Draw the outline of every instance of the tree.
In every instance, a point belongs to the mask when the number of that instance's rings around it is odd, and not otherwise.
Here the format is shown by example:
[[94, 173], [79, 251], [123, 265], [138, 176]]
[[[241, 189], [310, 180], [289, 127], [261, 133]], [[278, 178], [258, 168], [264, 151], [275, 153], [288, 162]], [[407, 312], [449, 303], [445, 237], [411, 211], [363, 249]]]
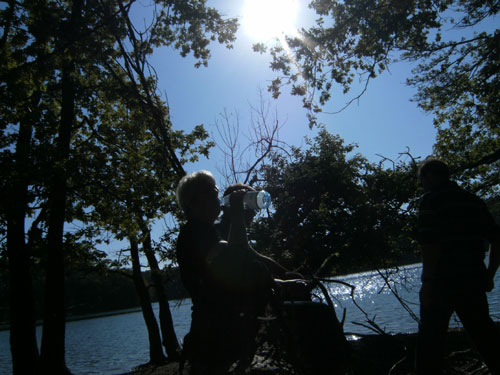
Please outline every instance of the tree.
[[270, 254], [290, 269], [299, 269], [306, 274], [321, 276], [397, 264], [402, 254], [411, 250], [412, 218], [411, 212], [414, 207], [410, 205], [415, 193], [415, 180], [411, 165], [400, 162], [389, 168], [370, 163], [359, 154], [353, 154], [355, 145], [347, 145], [339, 138], [322, 129], [314, 139], [307, 139], [307, 150], [295, 149], [291, 158], [276, 154], [271, 164], [263, 166], [264, 187], [273, 197], [273, 208], [269, 218], [261, 218], [253, 234], [259, 249], [267, 249]]
[[[153, 135], [153, 139], [143, 138], [149, 142], [156, 140], [155, 144], [150, 143], [145, 146], [156, 152], [153, 157], [140, 152], [146, 150], [128, 138], [119, 146], [126, 152], [117, 157], [128, 160], [133, 155], [128, 167], [124, 172], [124, 185], [132, 185], [109, 196], [110, 202], [117, 201], [128, 208], [124, 214], [125, 222], [111, 224], [113, 233], [128, 237], [131, 243], [131, 255], [135, 278], [150, 336], [151, 362], [158, 363], [162, 361], [161, 350], [157, 348], [158, 344], [155, 319], [141, 279], [138, 260], [136, 231], [135, 226], [142, 232], [140, 241], [143, 245], [143, 250], [149, 263], [160, 306], [160, 324], [165, 348], [170, 359], [177, 359], [180, 351], [175, 333], [161, 274], [151, 241], [149, 224], [151, 220], [166, 213], [175, 211], [172, 206], [173, 195], [167, 191], [175, 191], [175, 185], [185, 172], [182, 165], [186, 160], [193, 161], [197, 160], [196, 152], [207, 155], [211, 143], [194, 147], [196, 140], [207, 138], [202, 126], [197, 126], [191, 135], [185, 135], [181, 132], [172, 132], [167, 108], [156, 92], [156, 81], [149, 78], [155, 74], [147, 59], [154, 46], [158, 46], [158, 35], [164, 33], [164, 23], [172, 24], [167, 18], [177, 14], [175, 20], [181, 25], [185, 22], [183, 13], [174, 7], [166, 19], [162, 12], [154, 14], [152, 23], [146, 31], [142, 32], [133, 27], [129, 17], [130, 8], [119, 2], [120, 13], [124, 21], [127, 39], [133, 48], [129, 52], [119, 37], [116, 38], [119, 48], [121, 59], [117, 68], [113, 67], [110, 70], [123, 89], [130, 93], [133, 103], [132, 108], [139, 108], [152, 115], [147, 117], [133, 116], [133, 127], [137, 129], [144, 128]], [[198, 17], [206, 23], [206, 31], [213, 33], [229, 30], [234, 26], [233, 22], [224, 23], [209, 10], [197, 7], [196, 13], [190, 15], [192, 23]], [[196, 56], [202, 59], [205, 66], [209, 55], [204, 43], [198, 44], [193, 43], [190, 47], [186, 44], [183, 48], [191, 48]], [[156, 192], [156, 199], [144, 199], [144, 192], [149, 189]], [[143, 154], [149, 162], [149, 167], [137, 163], [137, 158], [141, 159]], [[219, 36], [219, 42], [230, 42], [232, 35]], [[175, 39], [168, 38], [163, 42], [167, 45], [171, 44]], [[138, 186], [145, 177], [151, 181]], [[116, 144], [115, 140], [109, 140], [109, 144]], [[196, 24], [195, 28], [201, 28], [202, 24]], [[126, 123], [130, 120], [126, 118], [122, 120]], [[179, 150], [180, 158], [175, 153]], [[118, 179], [123, 176], [119, 174]]]
[[177, 360], [180, 358], [181, 350], [175, 334], [174, 325], [168, 302], [168, 297], [164, 285], [164, 278], [155, 254], [151, 237], [151, 231], [141, 222], [142, 232], [144, 237], [143, 242], [143, 250], [146, 256], [151, 272], [151, 278], [154, 284], [159, 305], [160, 323], [162, 342], [168, 357], [172, 360]]
[[[241, 132], [239, 115], [237, 111], [230, 113], [224, 109], [215, 123], [217, 134], [212, 137], [214, 142], [222, 153], [222, 165], [218, 165], [218, 171], [225, 179], [224, 184], [228, 186], [234, 183], [243, 183], [251, 185], [260, 181], [259, 168], [274, 152], [288, 153], [290, 146], [285, 142], [280, 140], [279, 134], [285, 122], [279, 119], [277, 109], [271, 112], [271, 106], [269, 101], [264, 99], [263, 93], [259, 89], [259, 102], [257, 106], [250, 106], [250, 120], [246, 132]], [[242, 135], [245, 139], [246, 145], [241, 141]]]
[[[283, 85], [291, 85], [291, 94], [303, 96], [304, 106], [310, 110], [310, 125], [316, 124], [316, 114], [335, 94], [338, 86], [345, 95], [355, 86], [358, 90], [346, 104], [350, 104], [365, 92], [370, 81], [397, 61], [419, 62], [407, 82], [418, 89], [415, 99], [421, 108], [435, 115], [434, 123], [439, 131], [434, 153], [452, 164], [458, 175], [470, 185], [484, 194], [490, 193], [498, 188], [498, 162], [500, 158], [500, 146], [498, 122], [500, 104], [498, 96], [500, 86], [499, 75], [500, 32], [494, 23], [500, 7], [497, 1], [427, 0], [408, 1], [370, 0], [339, 1], [335, 0], [312, 0], [308, 6], [319, 16], [315, 25], [301, 31], [300, 36], [286, 38], [286, 46], [277, 45], [270, 48], [272, 57], [271, 68], [280, 74], [269, 88], [277, 98]], [[266, 46], [257, 44], [255, 50], [266, 51]]]
[[[101, 136], [93, 140], [103, 159], [100, 164], [90, 165], [85, 174], [97, 177], [96, 183], [87, 184], [80, 197], [83, 207], [92, 206], [92, 212], [81, 212], [81, 220], [109, 231], [118, 239], [127, 239], [130, 243], [130, 256], [134, 273], [134, 280], [139, 296], [150, 338], [150, 362], [158, 364], [164, 361], [161, 346], [161, 341], [156, 320], [152, 312], [151, 303], [142, 278], [139, 255], [140, 243], [149, 262], [160, 303], [160, 325], [162, 329], [163, 341], [170, 359], [177, 359], [179, 350], [165, 294], [161, 292], [163, 286], [150, 235], [150, 226], [153, 221], [174, 210], [174, 191], [179, 178], [173, 165], [165, 162], [162, 143], [153, 135], [148, 126], [152, 122], [151, 111], [146, 113], [140, 110], [130, 111], [123, 105], [120, 110], [116, 112], [109, 118], [101, 117], [100, 132]], [[181, 151], [191, 149], [194, 158], [198, 149], [194, 142], [201, 139], [198, 135], [208, 136], [199, 129], [195, 130], [196, 137], [191, 134], [184, 136], [179, 132], [172, 133], [169, 120], [164, 122], [170, 127], [165, 130], [170, 134], [176, 134], [175, 143], [182, 144]], [[121, 127], [115, 127], [115, 123], [120, 123]], [[113, 182], [106, 184], [105, 179]], [[116, 107], [120, 102], [114, 102]]]
[[[86, 216], [93, 208], [83, 199], [90, 185], [105, 186], [108, 176], [100, 173], [85, 174], [90, 171], [99, 171], [98, 166], [106, 166], [107, 160], [98, 141], [109, 128], [101, 125], [131, 104], [143, 110], [152, 109], [157, 113], [150, 129], [160, 139], [164, 153], [180, 175], [183, 171], [181, 163], [190, 147], [179, 144], [187, 140], [156, 121], [165, 115], [165, 106], [157, 100], [154, 74], [143, 76], [139, 87], [133, 69], [124, 71], [135, 76], [123, 77], [124, 62], [145, 63], [141, 56], [149, 56], [155, 46], [172, 45], [184, 56], [193, 53], [199, 65], [206, 65], [210, 55], [209, 42], [215, 40], [230, 47], [237, 24], [235, 20], [225, 20], [202, 0], [178, 2], [157, 0], [158, 12], [150, 41], [127, 39], [127, 31], [133, 29], [127, 14], [134, 2], [86, 1], [69, 2], [9, 2], [0, 11], [0, 22], [3, 32], [0, 38], [0, 112], [2, 184], [7, 194], [1, 208], [2, 226], [6, 227], [7, 238], [3, 244], [7, 249], [11, 282], [11, 337], [14, 374], [32, 374], [38, 372], [38, 354], [34, 326], [30, 264], [34, 260], [32, 244], [46, 244], [42, 257], [47, 257], [47, 302], [42, 343], [42, 371], [53, 374], [68, 373], [64, 361], [64, 262], [68, 260], [64, 250], [64, 223]], [[26, 240], [25, 221], [29, 218], [32, 225]], [[190, 136], [193, 143], [202, 129], [198, 128]], [[126, 101], [132, 91], [135, 100]]]
[[[2, 9], [1, 18], [4, 29], [1, 41], [2, 67], [1, 72], [2, 118], [1, 129], [3, 134], [2, 141], [2, 181], [5, 181], [6, 203], [2, 208], [2, 215], [6, 217], [7, 237], [6, 243], [10, 278], [11, 348], [15, 373], [32, 374], [38, 371], [38, 350], [36, 342], [33, 297], [30, 270], [30, 250], [25, 241], [25, 218], [32, 213], [32, 208], [43, 201], [47, 202], [44, 189], [37, 190], [40, 185], [41, 172], [34, 164], [34, 158], [44, 153], [49, 154], [52, 150], [49, 140], [57, 126], [55, 119], [51, 117], [50, 112], [56, 104], [56, 97], [48, 94], [48, 82], [54, 75], [42, 63], [47, 57], [53, 27], [41, 28], [35, 26], [45, 15], [40, 8], [30, 4], [23, 8], [15, 2], [10, 2], [8, 7]], [[45, 214], [47, 210], [41, 209], [38, 215]], [[45, 132], [39, 129], [45, 124]], [[43, 19], [51, 25], [50, 19]], [[27, 22], [31, 17], [33, 24]]]
[[68, 181], [70, 177], [66, 165], [69, 158], [72, 133], [75, 126], [76, 118], [77, 83], [75, 77], [77, 67], [76, 56], [79, 52], [77, 44], [61, 35], [79, 38], [82, 31], [82, 21], [83, 1], [75, 0], [71, 6], [67, 21], [62, 24], [58, 42], [68, 45], [60, 62], [61, 75], [60, 82], [60, 96], [61, 100], [57, 131], [56, 146], [52, 161], [54, 165], [48, 184], [49, 193], [47, 203], [49, 211], [47, 241], [47, 258], [45, 308], [40, 358], [41, 373], [70, 374], [65, 364], [65, 317], [64, 294], [64, 279], [65, 273], [63, 244], [64, 234], [64, 225], [66, 218], [66, 207], [68, 195]]

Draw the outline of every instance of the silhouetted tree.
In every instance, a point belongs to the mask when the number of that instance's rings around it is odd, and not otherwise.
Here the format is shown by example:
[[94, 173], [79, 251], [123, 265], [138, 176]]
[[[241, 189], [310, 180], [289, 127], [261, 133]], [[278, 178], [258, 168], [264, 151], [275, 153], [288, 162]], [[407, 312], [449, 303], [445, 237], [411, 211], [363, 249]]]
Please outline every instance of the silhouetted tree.
[[490, 194], [498, 189], [498, 169], [500, 157], [500, 143], [498, 121], [500, 110], [499, 92], [500, 88], [500, 34], [497, 19], [500, 8], [497, 1], [426, 0], [408, 1], [366, 0], [345, 1], [333, 0], [314, 0], [308, 5], [318, 16], [314, 24], [301, 30], [298, 36], [286, 37], [286, 45], [278, 44], [274, 46], [256, 45], [255, 49], [262, 52], [269, 48], [272, 57], [271, 68], [279, 74], [269, 87], [276, 98], [284, 85], [291, 85], [291, 94], [302, 96], [304, 105], [309, 111], [310, 125], [317, 123], [315, 114], [321, 111], [324, 104], [333, 99], [338, 102], [338, 93], [350, 93], [353, 87], [356, 91], [345, 105], [353, 104], [369, 87], [369, 82], [398, 61], [408, 61], [418, 63], [406, 83], [417, 88], [415, 100], [421, 108], [434, 115], [434, 123], [438, 131], [434, 152], [452, 165], [459, 176], [470, 187], [482, 194]]
[[[164, 178], [178, 178], [183, 172], [182, 163], [194, 156], [191, 151], [205, 153], [207, 144], [193, 150], [193, 144], [204, 134], [201, 126], [188, 135], [172, 131], [166, 116], [168, 111], [156, 92], [156, 78], [152, 70], [140, 75], [129, 62], [144, 63], [155, 47], [170, 45], [179, 50], [184, 57], [192, 52], [200, 65], [206, 65], [210, 55], [209, 42], [214, 39], [228, 46], [233, 42], [236, 20], [224, 20], [217, 11], [206, 6], [205, 1], [197, 0], [183, 2], [157, 1], [152, 9], [156, 9], [149, 44], [140, 38], [134, 38], [128, 13], [135, 2], [95, 1], [78, 0], [70, 2], [7, 2], [0, 10], [1, 35], [0, 40], [0, 137], [2, 187], [6, 194], [2, 203], [0, 216], [7, 235], [2, 245], [7, 251], [1, 253], [8, 257], [11, 293], [11, 346], [14, 374], [37, 374], [39, 364], [34, 325], [34, 316], [30, 268], [35, 249], [47, 267], [46, 309], [41, 350], [42, 365], [44, 373], [59, 374], [68, 372], [64, 362], [64, 263], [68, 260], [64, 250], [64, 223], [78, 219], [88, 225], [88, 235], [95, 236], [102, 227], [100, 222], [92, 220], [91, 213], [98, 193], [109, 183], [110, 159], [119, 153], [105, 154], [112, 149], [104, 146], [115, 129], [122, 129], [120, 121], [132, 110], [152, 114], [141, 127], [141, 136], [149, 138], [152, 133], [169, 164], [159, 173], [174, 173]], [[161, 208], [155, 207], [145, 221], [158, 216]], [[29, 217], [31, 227], [27, 234], [24, 228]], [[138, 153], [133, 157], [149, 157], [143, 153]], [[155, 198], [159, 193], [155, 190], [149, 198]], [[117, 211], [113, 220], [122, 219]]]
[[265, 182], [263, 186], [273, 196], [273, 207], [268, 218], [261, 218], [252, 232], [252, 238], [256, 239], [259, 249], [265, 249], [283, 264], [292, 269], [300, 268], [305, 274], [332, 275], [367, 268], [381, 267], [398, 263], [402, 253], [411, 251], [412, 214], [416, 183], [411, 164], [397, 163], [389, 168], [369, 162], [359, 154], [353, 154], [355, 146], [344, 144], [343, 140], [322, 129], [314, 139], [308, 139], [306, 149], [295, 149], [292, 157], [276, 154], [270, 164], [264, 166], [261, 172]]

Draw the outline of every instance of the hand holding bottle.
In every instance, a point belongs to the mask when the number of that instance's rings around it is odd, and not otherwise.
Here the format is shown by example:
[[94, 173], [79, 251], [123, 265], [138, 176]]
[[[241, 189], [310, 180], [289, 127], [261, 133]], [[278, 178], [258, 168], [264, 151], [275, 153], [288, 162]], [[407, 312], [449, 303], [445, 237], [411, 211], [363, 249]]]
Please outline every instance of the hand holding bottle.
[[[270, 206], [271, 202], [271, 197], [269, 193], [265, 191], [246, 191], [243, 197], [243, 204], [244, 208], [253, 209], [255, 210], [266, 209]], [[233, 194], [223, 197], [222, 201], [222, 205], [226, 207], [230, 207], [230, 197]]]

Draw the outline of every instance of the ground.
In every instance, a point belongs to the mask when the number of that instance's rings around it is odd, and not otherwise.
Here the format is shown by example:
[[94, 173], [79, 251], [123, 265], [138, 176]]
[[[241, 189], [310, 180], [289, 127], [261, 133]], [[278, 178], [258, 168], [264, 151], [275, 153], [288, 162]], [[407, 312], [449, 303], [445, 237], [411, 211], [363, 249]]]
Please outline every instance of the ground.
[[[339, 375], [412, 375], [413, 357], [415, 338], [415, 334], [400, 334], [398, 335], [371, 335], [365, 336], [356, 341], [350, 342], [352, 349], [352, 356], [347, 362], [344, 369], [334, 372]], [[448, 354], [446, 358], [446, 375], [491, 375], [475, 351], [471, 347], [470, 343], [462, 329], [449, 330], [448, 341]], [[247, 371], [247, 375], [277, 375], [302, 374], [301, 372], [292, 370], [290, 366], [280, 360], [275, 360], [272, 349], [266, 348], [264, 343], [264, 347], [260, 350], [255, 358], [251, 368]], [[146, 366], [124, 375], [178, 375], [178, 363], [171, 363], [161, 366]], [[188, 367], [183, 374], [189, 374]], [[499, 327], [500, 322], [496, 322]]]

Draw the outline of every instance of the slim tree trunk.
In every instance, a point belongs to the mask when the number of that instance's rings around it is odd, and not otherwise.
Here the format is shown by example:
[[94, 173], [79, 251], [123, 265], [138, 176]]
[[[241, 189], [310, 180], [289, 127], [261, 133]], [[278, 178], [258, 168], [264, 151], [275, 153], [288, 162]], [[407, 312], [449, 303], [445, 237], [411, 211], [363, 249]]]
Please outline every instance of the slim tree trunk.
[[160, 325], [162, 337], [162, 343], [169, 359], [178, 360], [180, 356], [180, 347], [176, 335], [170, 309], [164, 286], [162, 274], [155, 255], [151, 245], [151, 238], [149, 229], [145, 228], [145, 237], [143, 243], [143, 249], [148, 261], [151, 271], [151, 277], [156, 290], [159, 304], [159, 309]]
[[132, 266], [133, 268], [133, 278], [137, 293], [139, 297], [141, 308], [148, 332], [150, 351], [150, 363], [155, 364], [160, 364], [165, 363], [166, 359], [163, 353], [159, 329], [151, 304], [151, 300], [142, 275], [139, 257], [139, 253], [137, 241], [133, 238], [130, 238]]
[[74, 120], [75, 96], [74, 85], [71, 78], [73, 67], [71, 61], [62, 68], [62, 106], [57, 145], [54, 171], [51, 179], [49, 200], [48, 241], [48, 252], [46, 276], [45, 307], [41, 352], [41, 363], [43, 373], [57, 375], [70, 373], [65, 364], [65, 322], [64, 299], [64, 262], [63, 239], [65, 216], [65, 208], [67, 197], [67, 173], [65, 164], [69, 156], [71, 133]]
[[30, 263], [28, 251], [25, 241], [25, 217], [27, 205], [27, 200], [29, 164], [29, 153], [32, 129], [32, 123], [29, 119], [21, 122], [15, 154], [14, 174], [6, 200], [7, 204], [7, 252], [9, 264], [10, 283], [9, 287], [10, 309], [10, 342], [14, 375], [29, 375], [38, 374], [39, 357], [36, 332], [34, 302], [32, 282], [30, 271]]
[[67, 168], [67, 162], [69, 158], [72, 129], [75, 121], [75, 112], [76, 92], [74, 79], [75, 67], [73, 46], [72, 41], [77, 40], [80, 33], [80, 29], [82, 6], [82, 0], [74, 0], [72, 4], [71, 16], [67, 27], [62, 29], [60, 37], [63, 43], [69, 42], [66, 54], [63, 58], [61, 83], [62, 87], [61, 112], [53, 171], [49, 187], [49, 212], [47, 240], [48, 244], [48, 249], [44, 321], [41, 348], [41, 366], [43, 374], [60, 375], [70, 374], [65, 362], [65, 320], [64, 297], [64, 278], [65, 274], [63, 241], [64, 225], [66, 216], [67, 186], [68, 173]]

